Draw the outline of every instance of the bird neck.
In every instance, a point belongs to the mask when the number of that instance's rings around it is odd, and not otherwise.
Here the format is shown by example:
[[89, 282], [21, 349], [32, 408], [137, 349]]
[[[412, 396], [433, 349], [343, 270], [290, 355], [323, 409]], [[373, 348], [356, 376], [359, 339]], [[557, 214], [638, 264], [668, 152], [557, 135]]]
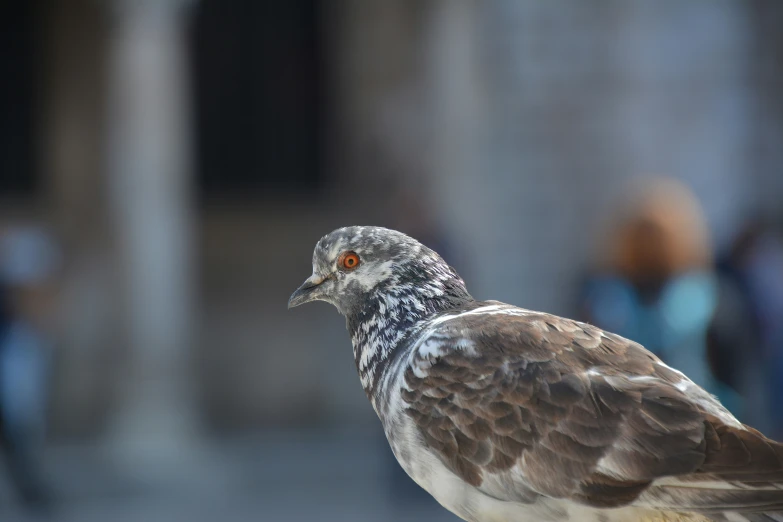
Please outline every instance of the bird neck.
[[366, 300], [357, 312], [347, 317], [347, 325], [352, 341], [355, 361], [362, 385], [371, 402], [376, 406], [375, 395], [379, 388], [379, 382], [394, 357], [411, 344], [410, 340], [431, 317], [473, 301], [462, 280], [449, 266], [448, 272], [416, 281], [406, 280], [405, 284], [395, 283], [376, 290]]

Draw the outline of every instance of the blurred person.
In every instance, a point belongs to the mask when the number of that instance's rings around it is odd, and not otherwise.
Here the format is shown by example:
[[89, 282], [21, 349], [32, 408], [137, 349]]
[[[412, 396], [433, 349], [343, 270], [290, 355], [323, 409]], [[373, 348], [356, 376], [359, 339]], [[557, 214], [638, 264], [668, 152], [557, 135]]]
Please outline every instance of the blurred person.
[[747, 399], [746, 421], [778, 437], [783, 436], [783, 409], [778, 398], [783, 397], [783, 287], [783, 241], [774, 231], [759, 220], [752, 220], [745, 225], [727, 252], [718, 262], [718, 274], [722, 292], [721, 304], [710, 327], [708, 339], [708, 351], [717, 375], [736, 389]]
[[53, 277], [57, 263], [57, 254], [52, 241], [44, 231], [30, 227], [16, 227], [0, 232], [0, 451], [5, 459], [8, 471], [20, 498], [27, 507], [38, 509], [50, 507], [51, 498], [42, 476], [40, 453], [44, 435], [48, 389], [50, 349], [45, 335]]
[[719, 292], [706, 225], [700, 206], [688, 189], [674, 180], [658, 179], [631, 199], [627, 210], [615, 224], [607, 245], [602, 245], [603, 268], [588, 278], [582, 298], [582, 314], [587, 321], [640, 343], [661, 358], [664, 362], [686, 374], [696, 383], [717, 396], [735, 414], [742, 408], [739, 394], [726, 383], [719, 380], [714, 373], [707, 355], [707, 333], [718, 304]]

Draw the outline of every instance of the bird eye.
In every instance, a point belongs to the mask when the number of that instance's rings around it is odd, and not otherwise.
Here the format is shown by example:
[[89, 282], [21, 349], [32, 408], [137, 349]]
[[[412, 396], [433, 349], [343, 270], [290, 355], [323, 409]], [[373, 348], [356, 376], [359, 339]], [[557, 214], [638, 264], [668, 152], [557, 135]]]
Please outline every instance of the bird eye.
[[344, 252], [340, 257], [338, 261], [339, 266], [347, 270], [351, 270], [357, 267], [360, 263], [360, 258], [356, 253], [352, 252]]

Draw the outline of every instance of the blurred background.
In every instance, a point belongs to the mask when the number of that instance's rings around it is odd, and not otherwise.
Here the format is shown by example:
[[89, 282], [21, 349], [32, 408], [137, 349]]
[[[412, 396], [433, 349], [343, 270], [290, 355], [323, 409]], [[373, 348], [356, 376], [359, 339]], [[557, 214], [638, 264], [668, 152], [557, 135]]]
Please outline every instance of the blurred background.
[[311, 251], [319, 237], [339, 226], [369, 223], [401, 229], [439, 251], [462, 274], [474, 296], [587, 320], [644, 343], [718, 396], [744, 421], [783, 439], [783, 3], [776, 0], [426, 1], [320, 0], [2, 0], [0, 8], [0, 519], [6, 521], [455, 521], [399, 470], [358, 381], [343, 319], [324, 303], [286, 311], [287, 297], [310, 272]]

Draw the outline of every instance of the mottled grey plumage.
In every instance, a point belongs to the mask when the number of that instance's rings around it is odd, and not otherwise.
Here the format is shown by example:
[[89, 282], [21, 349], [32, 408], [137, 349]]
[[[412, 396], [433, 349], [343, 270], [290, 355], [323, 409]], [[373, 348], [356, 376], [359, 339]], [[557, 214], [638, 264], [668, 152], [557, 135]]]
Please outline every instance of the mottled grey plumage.
[[[716, 399], [636, 343], [586, 324], [493, 301], [478, 302], [470, 296], [461, 277], [434, 252], [402, 233], [376, 227], [347, 227], [330, 233], [318, 242], [313, 257], [313, 275], [290, 297], [289, 308], [316, 299], [333, 303], [346, 318], [362, 385], [381, 421], [394, 454], [408, 474], [447, 508], [469, 522], [586, 520], [599, 522], [644, 520], [783, 521], [783, 446], [737, 421]], [[339, 262], [348, 252], [358, 255], [359, 265], [347, 268]]]

